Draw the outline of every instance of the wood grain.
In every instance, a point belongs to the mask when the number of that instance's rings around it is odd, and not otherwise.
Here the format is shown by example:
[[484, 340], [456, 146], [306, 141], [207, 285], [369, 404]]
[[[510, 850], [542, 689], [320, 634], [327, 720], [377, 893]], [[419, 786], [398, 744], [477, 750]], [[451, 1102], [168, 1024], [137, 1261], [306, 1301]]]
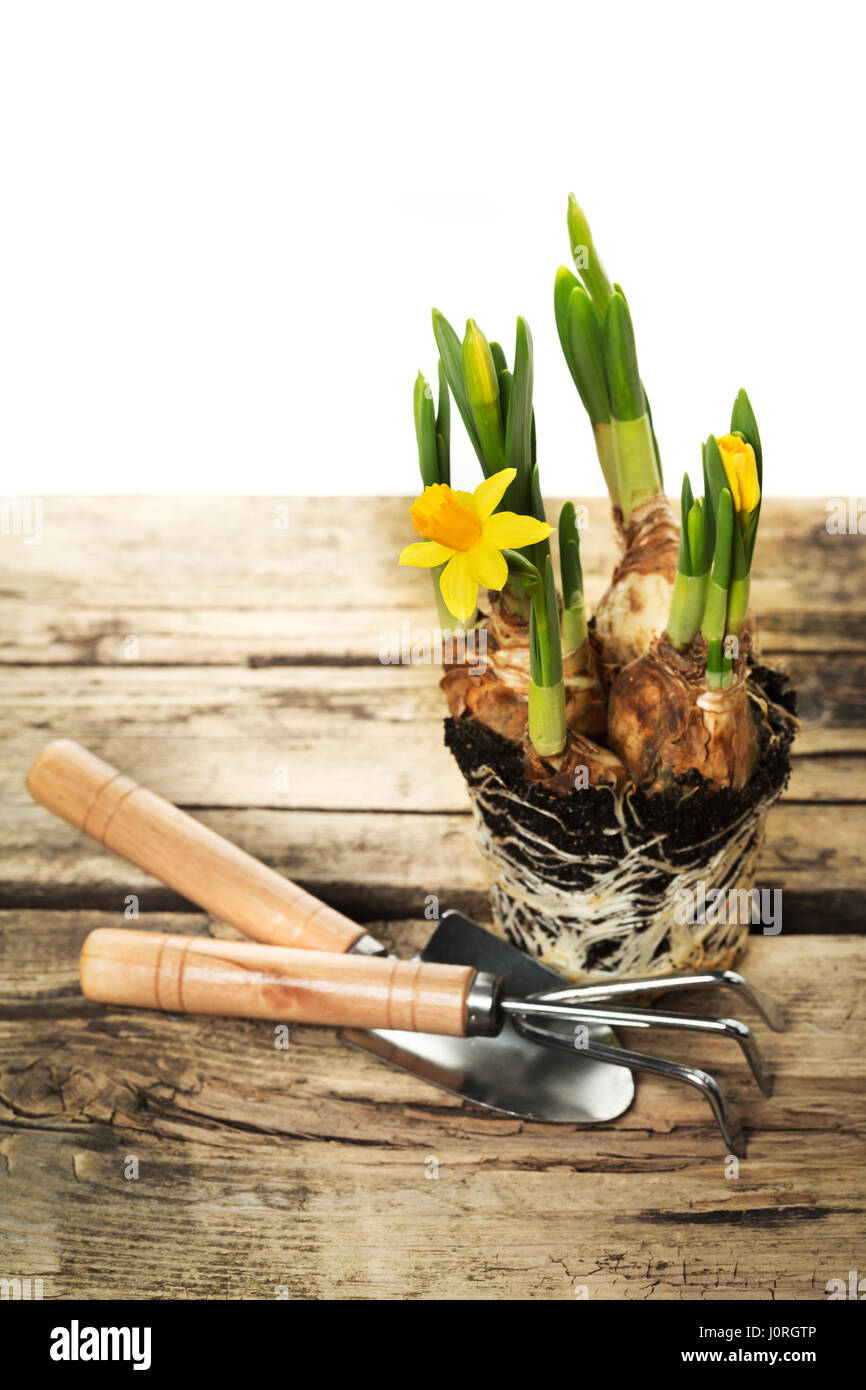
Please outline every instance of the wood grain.
[[[424, 915], [433, 894], [441, 908], [456, 907], [481, 921], [490, 921], [487, 889], [469, 812], [448, 814], [354, 813], [267, 808], [211, 809], [194, 806], [195, 816], [352, 920], [366, 925], [371, 919]], [[866, 834], [866, 806], [779, 804], [771, 813], [757, 874], [761, 887], [782, 892], [783, 933], [860, 930], [866, 898], [866, 869], [862, 848]], [[185, 905], [178, 894], [26, 802], [10, 805], [10, 818], [0, 825], [0, 907], [93, 907], [120, 910], [127, 895], [135, 894], [142, 912]]]
[[[210, 667], [204, 669], [135, 667], [134, 663], [122, 668], [6, 668], [0, 677], [0, 720], [6, 728], [8, 754], [0, 768], [0, 796], [19, 802], [25, 800], [21, 772], [52, 738], [71, 737], [183, 805], [263, 805], [348, 810], [448, 811], [465, 809], [467, 803], [461, 777], [443, 743], [444, 704], [436, 671], [429, 666], [249, 669]], [[802, 728], [795, 745], [791, 798], [808, 801], [820, 787], [835, 800], [866, 800], [866, 667], [845, 659], [788, 658], [786, 663], [801, 696]]]
[[[860, 538], [827, 534], [825, 500], [765, 503], [755, 589], [764, 649], [791, 669], [805, 719], [789, 791], [771, 814], [758, 876], [783, 892], [783, 934], [752, 939], [745, 970], [789, 1006], [794, 1025], [786, 1035], [756, 1030], [777, 1079], [774, 1097], [763, 1099], [724, 1044], [663, 1036], [624, 1039], [718, 1072], [743, 1111], [750, 1154], [732, 1177], [702, 1098], [652, 1077], [639, 1078], [634, 1106], [614, 1124], [584, 1129], [526, 1124], [474, 1108], [340, 1045], [331, 1031], [293, 1024], [283, 1050], [270, 1023], [103, 1007], [81, 997], [76, 957], [89, 930], [127, 927], [233, 941], [239, 934], [31, 803], [24, 772], [50, 738], [74, 737], [373, 932], [408, 959], [430, 933], [437, 902], [490, 921], [463, 785], [442, 744], [442, 705], [433, 669], [380, 665], [382, 632], [434, 622], [428, 575], [400, 572], [392, 561], [408, 534], [403, 500], [47, 498], [42, 546], [0, 541], [0, 1080], [0, 1276], [43, 1276], [45, 1297], [500, 1299], [823, 1299], [827, 1280], [866, 1270], [866, 1092], [862, 1043], [866, 969], [866, 734], [866, 622]], [[614, 554], [603, 503], [591, 502], [583, 555], [591, 599], [600, 595]]]
[[[44, 541], [36, 547], [7, 536], [0, 547], [3, 596], [8, 604], [0, 659], [12, 663], [125, 665], [124, 637], [139, 636], [142, 662], [174, 665], [376, 660], [383, 630], [435, 619], [428, 574], [397, 571], [396, 555], [412, 537], [407, 498], [162, 498], [133, 496], [45, 498]], [[825, 499], [767, 500], [763, 508], [753, 596], [766, 651], [866, 651], [866, 619], [858, 574], [862, 537], [828, 534]], [[607, 502], [592, 497], [581, 501], [588, 511], [581, 556], [590, 605], [602, 595], [616, 555]], [[100, 579], [95, 583], [91, 556], [100, 556]], [[555, 520], [561, 502], [551, 499], [547, 514]]]
[[[651, 1077], [641, 1078], [633, 1108], [611, 1125], [582, 1128], [528, 1124], [483, 1112], [339, 1045], [326, 1030], [293, 1028], [289, 1048], [278, 1050], [269, 1024], [102, 1008], [80, 999], [74, 961], [85, 934], [117, 916], [74, 913], [0, 914], [7, 999], [0, 1013], [0, 1213], [8, 1269], [44, 1275], [46, 1296], [274, 1298], [281, 1284], [296, 1298], [574, 1298], [585, 1286], [591, 1299], [822, 1298], [827, 1280], [863, 1266], [866, 1091], [862, 1049], [864, 940], [825, 937], [818, 956], [808, 940], [757, 940], [750, 953], [749, 974], [784, 998], [793, 1016], [789, 1033], [760, 1035], [777, 1080], [774, 1098], [763, 1099], [720, 1041], [641, 1038], [641, 1045], [708, 1066], [721, 1075], [744, 1113], [750, 1153], [733, 1178], [701, 1097]], [[425, 929], [415, 922], [377, 927], [402, 955], [421, 943]], [[202, 919], [159, 914], [152, 928], [201, 931]], [[137, 1157], [138, 1178], [123, 1176]], [[26, 1066], [19, 1040], [27, 1029]]]

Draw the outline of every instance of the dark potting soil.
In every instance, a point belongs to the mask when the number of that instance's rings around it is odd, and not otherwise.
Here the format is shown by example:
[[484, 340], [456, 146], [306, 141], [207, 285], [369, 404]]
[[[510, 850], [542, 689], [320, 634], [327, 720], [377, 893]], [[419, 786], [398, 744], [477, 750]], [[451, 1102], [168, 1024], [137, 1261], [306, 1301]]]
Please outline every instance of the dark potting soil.
[[[796, 714], [796, 695], [785, 674], [759, 663], [750, 668], [750, 683], [768, 698], [770, 728], [759, 722], [759, 749], [755, 772], [745, 789], [713, 789], [696, 770], [678, 778], [669, 790], [651, 795], [637, 789], [624, 798], [624, 809], [632, 836], [649, 839], [663, 833], [665, 856], [672, 865], [690, 863], [695, 846], [724, 831], [754, 806], [773, 797], [786, 786], [790, 773], [790, 751], [795, 726], [774, 707]], [[559, 848], [572, 853], [577, 846], [584, 855], [611, 855], [612, 835], [620, 830], [612, 792], [606, 788], [583, 788], [563, 797], [523, 778], [523, 749], [474, 721], [450, 717], [445, 720], [445, 741], [470, 785], [479, 768], [487, 766], [505, 787], [519, 794], [520, 802], [509, 801], [507, 814], [484, 813], [495, 835], [504, 836], [515, 819]], [[557, 823], [543, 812], [555, 809]], [[573, 881], [575, 872], [572, 865], [568, 875]]]

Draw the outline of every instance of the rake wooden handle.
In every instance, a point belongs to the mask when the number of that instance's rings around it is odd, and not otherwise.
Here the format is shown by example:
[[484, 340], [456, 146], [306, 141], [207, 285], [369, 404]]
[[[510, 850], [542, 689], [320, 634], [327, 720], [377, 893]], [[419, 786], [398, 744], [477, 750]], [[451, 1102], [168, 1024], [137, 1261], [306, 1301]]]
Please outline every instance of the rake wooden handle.
[[40, 804], [210, 912], [260, 942], [288, 947], [344, 952], [365, 935], [365, 930], [169, 803], [70, 740], [52, 742], [35, 760], [26, 781], [31, 795]]
[[80, 956], [80, 983], [85, 996], [99, 1002], [201, 1014], [225, 1015], [358, 1028], [386, 1028], [465, 1036], [467, 1028], [467, 997], [477, 973], [474, 968], [353, 955], [326, 955], [321, 952], [103, 927], [88, 934]]

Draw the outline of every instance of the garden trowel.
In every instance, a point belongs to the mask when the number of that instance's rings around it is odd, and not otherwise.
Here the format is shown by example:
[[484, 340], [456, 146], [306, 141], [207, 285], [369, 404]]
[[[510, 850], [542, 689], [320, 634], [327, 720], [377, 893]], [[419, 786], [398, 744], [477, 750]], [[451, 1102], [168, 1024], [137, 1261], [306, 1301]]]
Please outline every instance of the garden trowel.
[[[596, 1123], [620, 1116], [634, 1097], [632, 1070], [649, 1070], [696, 1086], [710, 1103], [729, 1149], [739, 1150], [736, 1127], [714, 1078], [699, 1069], [620, 1048], [612, 1026], [668, 1028], [718, 1034], [736, 1039], [764, 1090], [769, 1085], [749, 1029], [735, 1020], [691, 1017], [622, 1007], [622, 995], [690, 984], [732, 985], [761, 1005], [743, 979], [732, 972], [568, 989], [557, 974], [455, 912], [446, 912], [421, 954], [420, 963], [471, 967], [465, 978], [473, 981], [462, 1004], [462, 1036], [421, 1031], [412, 1014], [413, 1028], [343, 1031], [343, 1040], [474, 1103], [526, 1119], [563, 1123]], [[74, 743], [54, 742], [36, 759], [27, 780], [33, 799], [251, 938], [269, 946], [368, 957], [387, 955], [386, 948], [354, 923], [183, 812]], [[162, 1008], [195, 1008], [170, 992], [143, 1000]], [[244, 1014], [228, 996], [220, 1012]], [[768, 1000], [764, 1012], [774, 1027], [780, 1022]]]
[[[27, 778], [29, 792], [39, 803], [244, 934], [266, 944], [368, 955], [387, 955], [387, 949], [358, 926], [167, 801], [144, 788], [74, 742], [63, 740], [50, 744], [37, 758]], [[574, 1056], [545, 1048], [520, 1034], [508, 1020], [498, 1038], [445, 1037], [397, 1031], [345, 1034], [347, 1040], [468, 1100], [524, 1118], [570, 1123], [607, 1121], [622, 1113], [633, 1099], [633, 1081], [629, 1070], [589, 1059], [576, 1066]], [[459, 953], [448, 963], [473, 965], [480, 971], [501, 972], [511, 993], [530, 992], [563, 986], [561, 978], [465, 919], [449, 913], [442, 920], [422, 958], [446, 961], [441, 948], [448, 943]], [[468, 955], [456, 927], [461, 922], [472, 928], [473, 954]], [[599, 1043], [615, 1046], [612, 1030], [604, 1025], [592, 1031]]]

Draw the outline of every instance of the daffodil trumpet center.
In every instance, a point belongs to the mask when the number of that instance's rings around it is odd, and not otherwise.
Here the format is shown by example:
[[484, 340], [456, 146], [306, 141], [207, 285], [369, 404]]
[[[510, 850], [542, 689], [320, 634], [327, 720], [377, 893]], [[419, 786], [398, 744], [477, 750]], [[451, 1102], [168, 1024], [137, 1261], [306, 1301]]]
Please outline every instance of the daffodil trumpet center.
[[470, 510], [461, 503], [447, 484], [437, 484], [427, 488], [411, 507], [410, 514], [415, 531], [423, 537], [458, 551], [472, 550], [482, 536], [482, 523]]

